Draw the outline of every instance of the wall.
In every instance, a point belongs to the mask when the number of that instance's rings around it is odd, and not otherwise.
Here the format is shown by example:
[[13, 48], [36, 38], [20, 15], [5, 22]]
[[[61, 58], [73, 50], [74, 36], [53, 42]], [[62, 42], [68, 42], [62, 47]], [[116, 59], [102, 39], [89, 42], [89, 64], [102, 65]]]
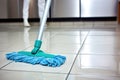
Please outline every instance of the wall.
[[8, 17], [7, 12], [8, 14], [7, 5], [7, 1], [9, 0], [0, 0], [0, 18], [7, 18]]

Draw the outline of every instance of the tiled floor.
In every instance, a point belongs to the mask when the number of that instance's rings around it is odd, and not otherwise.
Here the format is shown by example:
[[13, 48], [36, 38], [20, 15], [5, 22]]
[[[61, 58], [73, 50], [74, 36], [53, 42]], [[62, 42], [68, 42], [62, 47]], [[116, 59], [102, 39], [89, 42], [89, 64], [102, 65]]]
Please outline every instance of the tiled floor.
[[0, 80], [120, 80], [120, 25], [113, 21], [109, 22], [105, 21], [107, 22], [65, 22], [67, 23], [62, 22], [52, 23], [48, 23], [48, 27], [45, 30], [43, 37], [43, 42], [42, 47], [41, 49], [47, 52], [53, 53], [54, 54], [58, 54], [66, 56], [67, 58], [66, 62], [61, 67], [57, 67], [55, 68], [38, 65], [33, 65], [24, 63], [14, 62], [5, 59], [5, 54], [9, 52], [22, 50], [26, 50], [28, 51], [32, 49], [34, 44], [34, 40], [36, 39], [39, 26], [38, 25], [33, 23], [31, 27], [23, 27], [21, 23], [0, 23]]

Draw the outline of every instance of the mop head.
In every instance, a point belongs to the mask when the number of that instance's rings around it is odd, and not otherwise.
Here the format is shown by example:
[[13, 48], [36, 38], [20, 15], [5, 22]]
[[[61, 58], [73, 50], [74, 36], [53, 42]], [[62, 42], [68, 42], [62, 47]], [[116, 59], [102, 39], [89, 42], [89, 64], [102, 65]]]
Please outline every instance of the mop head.
[[[21, 62], [33, 64], [33, 65], [38, 64], [45, 66], [54, 67], [58, 67], [65, 63], [66, 57], [65, 56], [57, 55], [50, 54], [46, 53], [41, 50], [37, 50], [39, 49], [38, 46], [36, 47], [36, 43], [38, 45], [40, 43], [41, 45], [41, 42], [37, 41], [36, 40], [35, 47], [31, 52], [25, 51], [13, 52], [6, 54], [6, 58], [9, 60], [11, 60], [17, 62]], [[33, 52], [38, 52], [36, 54], [34, 53], [33, 55]]]
[[[45, 66], [54, 67], [58, 67], [62, 65], [62, 63], [63, 65], [66, 59], [66, 57], [59, 55], [50, 55], [52, 57], [48, 57], [42, 56], [38, 57], [38, 55], [33, 55], [29, 52], [22, 51], [24, 52], [20, 51], [22, 52], [14, 52], [6, 54], [6, 56], [8, 60], [12, 60], [16, 62], [21, 62], [33, 64], [33, 65], [38, 64]], [[45, 55], [49, 55], [45, 53], [41, 51], [39, 52], [38, 53], [38, 54], [42, 54], [41, 53]], [[24, 53], [29, 53], [26, 55], [24, 55]]]

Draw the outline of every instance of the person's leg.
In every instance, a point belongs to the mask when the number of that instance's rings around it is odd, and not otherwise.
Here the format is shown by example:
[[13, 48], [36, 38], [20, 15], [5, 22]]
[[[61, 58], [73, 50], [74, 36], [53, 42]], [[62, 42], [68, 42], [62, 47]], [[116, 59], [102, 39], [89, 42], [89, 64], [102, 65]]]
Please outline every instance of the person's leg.
[[[47, 0], [38, 0], [38, 10], [39, 14], [40, 22], [42, 22], [42, 19], [45, 7], [46, 1]], [[47, 24], [46, 24], [44, 28], [47, 28]]]
[[23, 5], [23, 14], [24, 26], [30, 26], [29, 21], [28, 23], [29, 12], [29, 8], [30, 0], [24, 0]]
[[45, 6], [45, 0], [38, 0], [38, 7], [39, 15], [40, 21], [42, 18]]

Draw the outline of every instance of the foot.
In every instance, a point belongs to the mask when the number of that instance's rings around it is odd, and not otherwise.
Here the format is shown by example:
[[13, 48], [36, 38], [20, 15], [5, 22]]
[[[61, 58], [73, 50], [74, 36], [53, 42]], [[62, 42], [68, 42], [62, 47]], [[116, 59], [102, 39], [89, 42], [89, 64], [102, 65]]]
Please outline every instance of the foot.
[[24, 21], [24, 26], [28, 26], [26, 27], [30, 26], [30, 25], [28, 21]]

